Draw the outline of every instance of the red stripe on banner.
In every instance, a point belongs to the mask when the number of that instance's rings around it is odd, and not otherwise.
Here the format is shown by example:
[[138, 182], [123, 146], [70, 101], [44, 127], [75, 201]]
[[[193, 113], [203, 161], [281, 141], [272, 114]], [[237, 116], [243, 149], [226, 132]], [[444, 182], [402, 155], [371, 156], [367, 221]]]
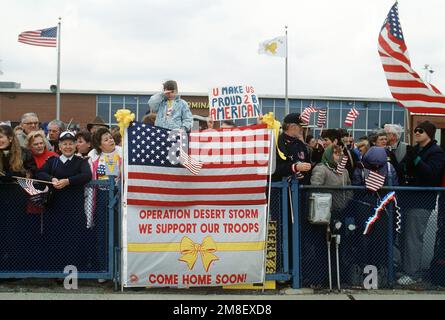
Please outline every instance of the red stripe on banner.
[[173, 206], [176, 207], [186, 206], [209, 205], [227, 206], [248, 205], [262, 205], [267, 203], [267, 199], [249, 200], [232, 200], [228, 201], [222, 200], [203, 200], [181, 201], [174, 201], [176, 202], [168, 201], [160, 201], [146, 200], [132, 199], [128, 199], [127, 202], [128, 205], [144, 206], [155, 206], [160, 207], [164, 206], [169, 207]]
[[152, 194], [175, 195], [218, 195], [222, 194], [226, 195], [235, 194], [248, 194], [265, 193], [267, 187], [255, 187], [233, 188], [213, 188], [191, 189], [167, 188], [154, 187], [138, 186], [128, 186], [128, 192], [142, 193], [147, 194]]
[[224, 142], [226, 143], [243, 142], [250, 142], [269, 141], [269, 135], [267, 134], [261, 134], [257, 135], [257, 134], [253, 136], [218, 136], [202, 135], [196, 136], [198, 135], [191, 135], [189, 140], [190, 142], [201, 143], [214, 143], [216, 144]]
[[[193, 156], [197, 156], [201, 155], [205, 156], [220, 155], [240, 155], [253, 154], [257, 155], [262, 154], [266, 154], [266, 156], [269, 152], [269, 148], [267, 147], [262, 147], [256, 146], [258, 147], [252, 146], [254, 147], [244, 148], [236, 148], [212, 149], [194, 148], [190, 148], [190, 155]], [[257, 152], [254, 151], [259, 151]]]
[[160, 174], [149, 173], [133, 172], [128, 172], [128, 179], [148, 180], [152, 180], [180, 182], [225, 182], [248, 181], [254, 181], [267, 179], [267, 175], [242, 174], [232, 175], [228, 175], [196, 176], [182, 175]]
[[[252, 130], [265, 129], [267, 128], [267, 124], [254, 124], [256, 125], [243, 126], [232, 128], [227, 128], [209, 129], [210, 132], [215, 131], [221, 132], [240, 131]], [[191, 135], [198, 134], [205, 134], [206, 132], [207, 131], [202, 131], [192, 130], [191, 133]]]
[[234, 162], [227, 164], [221, 163], [223, 164], [216, 164], [206, 163], [203, 165], [203, 169], [222, 169], [243, 168], [247, 168], [256, 167], [261, 168], [268, 167], [268, 161], [264, 160], [265, 161], [245, 161], [250, 163], [242, 163]]

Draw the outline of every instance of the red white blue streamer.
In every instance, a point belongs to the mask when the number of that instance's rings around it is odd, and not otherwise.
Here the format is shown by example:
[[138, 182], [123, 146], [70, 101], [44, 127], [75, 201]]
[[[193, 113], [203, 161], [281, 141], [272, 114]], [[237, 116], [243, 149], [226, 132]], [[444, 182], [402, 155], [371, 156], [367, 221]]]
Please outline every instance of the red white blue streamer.
[[379, 205], [374, 209], [375, 211], [374, 215], [367, 220], [365, 229], [363, 233], [365, 235], [369, 234], [370, 230], [375, 222], [380, 218], [381, 213], [391, 201], [394, 201], [395, 205], [396, 213], [396, 232], [400, 233], [401, 227], [401, 219], [400, 208], [397, 204], [397, 200], [395, 196], [395, 191], [391, 191], [393, 192], [388, 193], [381, 201]]

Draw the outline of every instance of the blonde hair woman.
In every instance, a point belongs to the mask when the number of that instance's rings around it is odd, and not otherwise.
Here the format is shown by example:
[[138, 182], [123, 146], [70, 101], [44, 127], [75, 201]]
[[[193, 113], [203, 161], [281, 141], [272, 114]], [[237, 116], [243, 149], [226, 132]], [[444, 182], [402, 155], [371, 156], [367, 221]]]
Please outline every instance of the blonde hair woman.
[[39, 169], [44, 165], [48, 158], [52, 156], [58, 157], [59, 155], [52, 151], [48, 150], [47, 146], [48, 142], [43, 131], [39, 130], [40, 131], [34, 131], [28, 134], [25, 140], [25, 144], [32, 153], [36, 164]]

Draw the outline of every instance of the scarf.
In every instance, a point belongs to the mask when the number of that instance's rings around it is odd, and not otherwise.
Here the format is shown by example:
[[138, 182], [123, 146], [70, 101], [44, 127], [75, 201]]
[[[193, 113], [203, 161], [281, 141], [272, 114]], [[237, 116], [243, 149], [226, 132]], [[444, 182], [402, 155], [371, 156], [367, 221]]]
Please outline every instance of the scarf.
[[339, 163], [335, 162], [335, 161], [333, 157], [333, 149], [332, 145], [325, 149], [325, 150], [322, 157], [321, 162], [325, 165], [330, 169], [334, 171], [337, 169], [337, 164]]

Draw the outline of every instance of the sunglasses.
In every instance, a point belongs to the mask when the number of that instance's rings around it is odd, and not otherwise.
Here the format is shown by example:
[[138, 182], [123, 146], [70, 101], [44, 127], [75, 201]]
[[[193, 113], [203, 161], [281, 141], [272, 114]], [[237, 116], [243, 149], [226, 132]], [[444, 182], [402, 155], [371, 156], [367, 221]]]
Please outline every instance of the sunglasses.
[[423, 134], [425, 131], [421, 128], [417, 128], [414, 130], [414, 134], [415, 133]]

